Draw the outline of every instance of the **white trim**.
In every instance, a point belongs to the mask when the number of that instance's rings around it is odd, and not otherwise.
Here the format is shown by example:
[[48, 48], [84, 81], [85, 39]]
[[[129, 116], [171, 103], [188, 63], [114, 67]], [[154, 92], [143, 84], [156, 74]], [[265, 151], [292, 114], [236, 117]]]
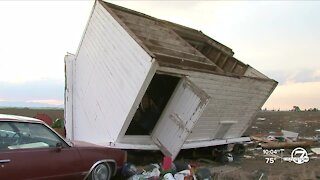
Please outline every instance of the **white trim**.
[[[203, 147], [208, 147], [213, 146], [230, 144], [237, 143], [247, 142], [251, 141], [250, 137], [242, 137], [238, 138], [235, 138], [219, 140], [202, 141], [190, 142], [185, 142], [183, 146], [182, 145], [182, 149], [187, 149]], [[123, 149], [129, 149], [148, 150], [159, 150], [159, 148], [154, 144], [148, 144], [150, 145], [142, 144], [136, 144], [124, 143], [114, 143], [116, 144], [111, 144], [108, 146], [107, 144], [107, 147]]]

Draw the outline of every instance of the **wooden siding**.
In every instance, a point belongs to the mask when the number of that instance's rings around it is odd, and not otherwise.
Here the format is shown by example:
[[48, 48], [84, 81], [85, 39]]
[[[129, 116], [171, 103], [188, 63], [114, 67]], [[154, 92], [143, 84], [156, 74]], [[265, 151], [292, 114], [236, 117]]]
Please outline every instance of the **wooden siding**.
[[137, 100], [137, 97], [154, 63], [152, 59], [143, 49], [123, 28], [108, 12], [100, 3], [96, 3], [81, 43], [76, 57], [74, 87], [74, 117], [74, 135], [76, 140], [83, 140], [102, 145], [109, 143], [114, 143], [118, 137], [122, 128], [127, 120], [133, 119], [129, 116]]
[[240, 77], [224, 76], [204, 73], [185, 71], [162, 67], [160, 71], [166, 72], [177, 73], [187, 75], [191, 81], [208, 94], [212, 98], [196, 124], [188, 138], [188, 141], [206, 140], [210, 140], [214, 139], [219, 127], [220, 123], [224, 121], [233, 121], [238, 122], [233, 124], [223, 138], [231, 138], [240, 137], [242, 134], [248, 127], [255, 113], [259, 110], [270, 95], [277, 84], [277, 81], [269, 80], [245, 77]]

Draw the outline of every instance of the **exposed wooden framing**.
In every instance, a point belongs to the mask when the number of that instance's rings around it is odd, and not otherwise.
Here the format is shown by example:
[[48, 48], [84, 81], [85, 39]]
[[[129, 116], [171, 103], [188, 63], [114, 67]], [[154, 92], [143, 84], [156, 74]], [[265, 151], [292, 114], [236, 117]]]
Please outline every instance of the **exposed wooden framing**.
[[[146, 18], [142, 18], [134, 15], [115, 10], [118, 15], [126, 24], [138, 37], [142, 37], [146, 39], [151, 39], [157, 41], [162, 41], [171, 44], [182, 46], [183, 48], [189, 50], [186, 52], [201, 56], [201, 53], [192, 46], [187, 42], [176, 34], [176, 33], [165, 26], [161, 26], [160, 24], [155, 21]], [[145, 28], [146, 25], [148, 25], [148, 28]], [[182, 49], [181, 47], [180, 50]]]
[[177, 38], [170, 30], [170, 29], [157, 25], [148, 25], [147, 24], [148, 28], [144, 27], [147, 25], [142, 23], [141, 24], [142, 19], [141, 21], [140, 19], [140, 23], [137, 23], [127, 22], [127, 20], [125, 20], [126, 25], [132, 30], [135, 31], [146, 33], [154, 35], [167, 36], [171, 38], [177, 39]]
[[206, 44], [202, 42], [198, 41], [190, 40], [186, 38], [184, 39], [195, 48], [201, 52], [202, 54], [202, 50], [205, 48]]
[[217, 63], [219, 58], [220, 58], [220, 57], [222, 53], [223, 52], [219, 52], [213, 61], [215, 63]]
[[243, 71], [243, 73], [244, 75], [246, 71], [247, 71], [249, 67], [249, 65], [245, 65], [245, 67]]
[[[125, 24], [125, 28], [128, 28], [134, 34], [134, 38], [142, 44], [152, 53], [158, 58], [161, 53], [161, 57], [170, 56], [169, 60], [176, 59], [172, 62], [177, 64], [177, 59], [183, 59], [183, 61], [188, 62], [183, 64], [190, 64], [189, 62], [205, 63], [212, 62], [215, 66], [214, 71], [219, 72], [225, 72], [226, 64], [230, 67], [230, 58], [234, 54], [231, 49], [205, 35], [200, 31], [180, 25], [162, 20], [134, 11], [107, 3], [106, 4], [120, 20]], [[239, 62], [235, 62], [231, 69], [231, 73], [235, 72]], [[213, 53], [209, 58], [209, 55], [213, 50], [218, 52]], [[226, 55], [226, 57], [222, 57], [222, 53]], [[239, 75], [239, 72], [235, 73]]]
[[[196, 53], [198, 53], [196, 54], [201, 55], [205, 57], [202, 53], [195, 48], [190, 44], [183, 38], [178, 34], [174, 31], [172, 30], [173, 33], [177, 35], [177, 36], [181, 41], [185, 42], [187, 46], [190, 46], [188, 47], [196, 51], [194, 52]], [[215, 68], [219, 69], [219, 67], [217, 67]], [[208, 60], [209, 62], [209, 59]]]
[[148, 18], [144, 16], [137, 15], [136, 13], [129, 13], [125, 11], [122, 10], [124, 9], [118, 10], [119, 9], [112, 8], [115, 13], [120, 17], [123, 17], [129, 21], [133, 22], [133, 23], [143, 20], [143, 21], [145, 24], [146, 25], [158, 25], [161, 23], [155, 18]]
[[166, 26], [171, 28], [172, 29], [182, 37], [189, 37], [193, 39], [198, 41], [202, 41], [205, 40], [202, 34], [202, 32], [200, 35], [199, 31], [188, 27], [177, 24], [163, 20], [161, 20]]
[[194, 69], [204, 69], [216, 71], [217, 67], [216, 65], [212, 63], [208, 63], [191, 60], [192, 59], [182, 58], [165, 54], [159, 53], [154, 53], [156, 56], [156, 60], [158, 60], [160, 65], [163, 64], [170, 64], [174, 66], [176, 65], [180, 66], [187, 67]]
[[218, 49], [226, 54], [230, 55], [228, 56], [232, 56], [234, 55], [234, 51], [233, 53], [232, 49], [229, 48], [214, 40], [205, 35], [204, 35], [207, 39], [206, 43], [207, 43], [212, 46]]
[[[162, 67], [175, 68], [175, 69], [179, 68], [180, 70], [184, 70], [198, 72], [214, 74], [219, 75], [224, 75], [225, 73], [218, 69], [217, 70], [213, 70], [209, 68], [195, 68], [195, 67], [179, 65], [165, 62], [158, 62], [160, 68]], [[232, 74], [227, 74], [230, 75]]]
[[209, 45], [206, 46], [204, 47], [208, 49], [204, 52], [202, 51], [201, 51], [203, 54], [207, 56], [212, 50], [214, 48], [211, 46], [207, 46]]
[[230, 72], [234, 73], [233, 72], [236, 67], [238, 62], [236, 60], [230, 71]]
[[226, 63], [228, 60], [229, 56], [227, 54], [226, 57], [225, 57], [221, 66], [221, 70], [222, 68], [224, 71], [224, 67]]
[[208, 66], [217, 67], [214, 63], [208, 62], [203, 62], [195, 61], [191, 59], [178, 57], [176, 56], [166, 54], [160, 53], [156, 53], [155, 51], [154, 55], [155, 53], [157, 58], [162, 57], [173, 58], [177, 60], [174, 62], [184, 63], [186, 60], [186, 62], [190, 62], [198, 64], [202, 64]]
[[205, 42], [205, 40], [202, 35], [199, 35], [199, 32], [196, 33], [182, 30], [178, 30], [174, 28], [172, 29], [183, 38], [188, 38], [190, 40], [201, 42]]
[[177, 40], [173, 37], [171, 37], [159, 34], [155, 34], [149, 33], [139, 31], [131, 30], [139, 37], [143, 37], [147, 39], [152, 39], [152, 40], [165, 42], [169, 44], [174, 44], [172, 45], [180, 46], [186, 49], [186, 50], [192, 52], [190, 53], [194, 53], [196, 52], [192, 49], [185, 46], [184, 47], [184, 43], [178, 40]]
[[[146, 46], [152, 45], [154, 46], [158, 46], [165, 47], [169, 49], [173, 49], [183, 52], [191, 54], [195, 54], [195, 51], [193, 50], [188, 49], [183, 46], [170, 43], [171, 42], [159, 40], [145, 37], [139, 36], [138, 35], [139, 40], [140, 38], [142, 42], [143, 41]], [[201, 55], [200, 56], [201, 58]]]
[[175, 24], [170, 22], [166, 22], [167, 25], [171, 28], [178, 34], [182, 37], [185, 38], [206, 43], [222, 51], [227, 54], [232, 56], [234, 54], [232, 50], [226, 46], [225, 46], [217, 41], [214, 40], [204, 34], [200, 31], [195, 30], [190, 28]]
[[169, 49], [161, 46], [157, 46], [149, 44], [146, 44], [149, 49], [154, 53], [161, 53], [175, 56], [184, 58], [191, 59], [196, 61], [209, 63], [212, 61], [209, 61], [206, 57], [188, 53], [173, 49]]
[[117, 10], [117, 14], [125, 23], [130, 25], [145, 26], [147, 25], [149, 29], [149, 26], [153, 26], [159, 28], [165, 28], [163, 27], [159, 24], [159, 22], [154, 21], [143, 18], [136, 16], [127, 16], [124, 12], [118, 11]]

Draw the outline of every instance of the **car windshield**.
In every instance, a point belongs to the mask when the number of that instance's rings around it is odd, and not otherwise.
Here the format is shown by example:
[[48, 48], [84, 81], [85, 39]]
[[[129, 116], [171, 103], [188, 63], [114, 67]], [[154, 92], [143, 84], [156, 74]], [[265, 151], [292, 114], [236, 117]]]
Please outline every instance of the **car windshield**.
[[57, 143], [63, 144], [61, 145], [67, 148], [67, 144], [59, 137], [52, 131], [49, 128], [42, 124], [38, 123], [22, 122], [17, 122], [5, 121], [0, 123], [0, 150], [9, 149], [18, 149], [39, 148], [43, 148], [56, 147]]

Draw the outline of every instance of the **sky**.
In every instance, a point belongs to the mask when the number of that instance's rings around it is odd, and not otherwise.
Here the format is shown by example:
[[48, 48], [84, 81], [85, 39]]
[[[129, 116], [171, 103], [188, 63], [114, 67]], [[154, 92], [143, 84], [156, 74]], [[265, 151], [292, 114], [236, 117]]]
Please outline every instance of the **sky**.
[[[319, 57], [320, 47], [320, 1], [116, 1], [108, 1], [161, 19], [167, 20], [199, 30], [225, 45], [233, 49], [236, 58], [260, 71], [280, 83], [264, 106], [268, 109], [283, 110], [291, 109], [293, 105], [298, 105], [301, 109], [320, 108], [320, 61]], [[76, 53], [80, 41], [90, 14], [94, 1], [83, 0], [81, 1], [0, 1], [0, 106], [56, 106], [63, 107], [64, 89], [64, 56], [67, 52]]]

